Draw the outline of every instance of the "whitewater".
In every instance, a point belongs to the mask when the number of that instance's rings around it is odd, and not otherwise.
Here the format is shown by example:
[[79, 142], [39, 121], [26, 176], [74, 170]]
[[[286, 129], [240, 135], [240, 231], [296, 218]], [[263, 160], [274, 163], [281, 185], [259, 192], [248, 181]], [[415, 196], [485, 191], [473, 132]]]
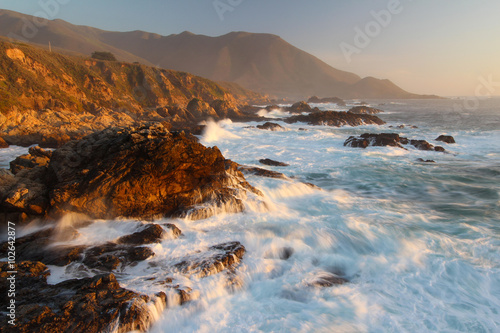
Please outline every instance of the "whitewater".
[[[114, 273], [123, 288], [151, 294], [164, 290], [161, 284], [151, 283], [151, 277], [165, 278], [165, 266], [172, 260], [224, 242], [240, 241], [248, 251], [232, 276], [224, 272], [203, 278], [168, 273], [183, 289], [191, 290], [192, 300], [181, 306], [174, 293], [169, 294], [169, 309], [151, 309], [157, 319], [149, 332], [500, 332], [500, 98], [480, 100], [478, 107], [472, 110], [465, 109], [461, 100], [368, 101], [370, 105], [386, 111], [378, 116], [388, 124], [380, 126], [341, 127], [310, 126], [303, 123], [287, 124], [282, 120], [290, 115], [281, 110], [259, 112], [287, 129], [283, 131], [267, 131], [254, 128], [258, 123], [209, 122], [199, 142], [207, 146], [217, 146], [225, 157], [243, 165], [261, 167], [284, 173], [288, 179], [275, 179], [246, 174], [248, 182], [262, 191], [264, 197], [249, 196], [244, 199], [246, 212], [235, 214], [223, 213], [203, 220], [165, 219], [160, 222], [175, 223], [183, 232], [183, 238], [168, 237], [159, 244], [150, 245], [156, 256]], [[446, 148], [447, 153], [390, 147], [351, 148], [342, 145], [351, 134], [395, 132], [411, 139], [423, 139]], [[91, 244], [102, 243], [133, 232], [140, 221], [129, 220], [98, 221], [79, 230], [80, 236], [72, 243]], [[68, 278], [92, 276], [93, 272], [80, 269], [72, 264], [65, 267], [50, 266], [49, 283], [57, 283]], [[324, 274], [334, 274], [347, 280], [344, 284], [327, 287], [316, 287], [313, 282]], [[0, 150], [0, 167], [6, 167], [15, 156], [26, 152], [28, 148], [13, 147]], [[290, 164], [287, 168], [262, 166], [258, 161], [264, 157]], [[351, 105], [340, 107], [334, 104], [311, 104], [323, 110], [347, 111]], [[458, 143], [449, 145], [433, 140], [442, 134], [452, 135]], [[422, 163], [419, 158], [436, 163]]]

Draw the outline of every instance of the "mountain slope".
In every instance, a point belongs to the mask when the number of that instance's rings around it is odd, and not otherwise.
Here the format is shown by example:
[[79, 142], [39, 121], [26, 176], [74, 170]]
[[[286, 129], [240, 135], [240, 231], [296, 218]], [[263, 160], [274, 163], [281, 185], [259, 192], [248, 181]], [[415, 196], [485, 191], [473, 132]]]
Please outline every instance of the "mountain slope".
[[[297, 48], [275, 35], [234, 32], [218, 37], [212, 37], [185, 32], [180, 34], [165, 36], [142, 31], [120, 32], [112, 32], [84, 26], [77, 26], [61, 20], [44, 21], [33, 36], [24, 36], [27, 41], [47, 46], [50, 42], [51, 46], [87, 55], [94, 51], [108, 51], [114, 53], [118, 59], [131, 62], [136, 61], [148, 65], [188, 72], [218, 81], [235, 82], [246, 88], [261, 93], [296, 99], [308, 97], [312, 95], [327, 96], [339, 96], [343, 98], [416, 98], [429, 97], [408, 93], [387, 80], [379, 80], [371, 78], [362, 79], [357, 75], [333, 68], [319, 59]], [[26, 27], [26, 22], [33, 22], [33, 17], [15, 12], [0, 10], [0, 35], [21, 38]]]

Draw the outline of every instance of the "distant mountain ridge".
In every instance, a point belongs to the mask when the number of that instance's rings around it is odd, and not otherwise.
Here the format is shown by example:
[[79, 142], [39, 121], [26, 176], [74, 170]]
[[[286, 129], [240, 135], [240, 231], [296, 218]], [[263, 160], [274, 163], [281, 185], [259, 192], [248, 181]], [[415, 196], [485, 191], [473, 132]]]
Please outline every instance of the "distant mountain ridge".
[[[388, 80], [380, 80], [372, 77], [362, 78], [354, 74], [336, 69], [310, 54], [297, 48], [275, 35], [243, 32], [232, 32], [222, 36], [212, 37], [185, 32], [166, 36], [142, 31], [118, 32], [107, 31], [85, 26], [77, 26], [61, 20], [52, 20], [35, 27], [38, 32], [26, 40], [41, 45], [49, 45], [59, 49], [88, 55], [94, 51], [108, 51], [114, 53], [119, 60], [138, 63], [187, 72], [217, 81], [235, 82], [247, 89], [280, 98], [301, 99], [315, 95], [324, 97], [337, 96], [344, 98], [432, 98], [437, 96], [418, 95], [407, 92]], [[22, 38], [27, 22], [33, 22], [32, 16], [0, 9], [0, 35], [13, 38]]]

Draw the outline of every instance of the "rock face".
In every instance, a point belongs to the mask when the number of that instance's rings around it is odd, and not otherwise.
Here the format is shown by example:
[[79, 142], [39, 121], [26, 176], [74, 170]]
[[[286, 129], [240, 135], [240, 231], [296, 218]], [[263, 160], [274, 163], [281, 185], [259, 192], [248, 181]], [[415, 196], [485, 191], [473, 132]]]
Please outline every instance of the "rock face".
[[196, 142], [194, 137], [169, 132], [160, 126], [134, 128], [112, 129], [91, 135], [79, 141], [70, 142], [54, 152], [49, 165], [49, 171], [56, 184], [50, 189], [51, 215], [58, 216], [67, 212], [83, 213], [95, 218], [170, 216], [181, 213], [198, 204], [213, 202], [218, 205], [225, 202], [236, 200], [235, 195], [239, 188], [253, 189], [235, 167], [226, 163], [224, 158], [217, 148], [207, 148]]
[[285, 167], [290, 165], [289, 164], [273, 160], [267, 158], [265, 159], [261, 159], [258, 161], [262, 164], [270, 166], [281, 166]]
[[402, 145], [410, 144], [420, 150], [436, 151], [443, 152], [446, 150], [442, 147], [438, 146], [434, 146], [425, 140], [415, 140], [413, 139], [409, 140], [408, 138], [402, 137], [395, 133], [385, 133], [377, 134], [365, 133], [358, 137], [351, 136], [344, 142], [344, 146], [363, 148], [367, 148], [369, 146], [392, 146], [401, 148], [405, 149]]
[[[120, 332], [136, 331], [145, 332], [150, 326], [154, 317], [150, 306], [156, 302], [167, 303], [165, 294], [161, 293], [152, 298], [123, 288], [119, 284], [113, 274], [98, 275], [92, 278], [68, 280], [55, 285], [46, 284], [49, 273], [46, 266], [39, 262], [21, 262], [17, 265], [16, 290], [16, 326], [10, 326], [5, 319], [1, 322], [2, 329], [18, 332], [85, 332], [94, 333], [115, 331]], [[1, 288], [3, 292], [6, 287], [7, 263], [0, 264]], [[2, 304], [2, 308], [6, 308], [6, 304]]]
[[265, 124], [255, 126], [259, 129], [275, 131], [284, 131], [285, 129], [280, 125], [276, 123], [270, 122], [266, 122]]
[[353, 126], [357, 126], [369, 124], [381, 125], [386, 123], [376, 116], [370, 115], [356, 114], [344, 112], [330, 111], [317, 111], [319, 112], [314, 112], [308, 115], [304, 115], [292, 116], [284, 121], [288, 123], [303, 122], [307, 123], [311, 125], [325, 125], [339, 127], [347, 125]]
[[445, 142], [445, 143], [450, 144], [456, 143], [455, 138], [454, 140], [453, 136], [444, 135], [440, 135], [439, 137], [434, 140], [438, 141]]
[[356, 106], [347, 111], [349, 112], [347, 113], [360, 114], [377, 114], [383, 112], [382, 110], [370, 107], [364, 106]]

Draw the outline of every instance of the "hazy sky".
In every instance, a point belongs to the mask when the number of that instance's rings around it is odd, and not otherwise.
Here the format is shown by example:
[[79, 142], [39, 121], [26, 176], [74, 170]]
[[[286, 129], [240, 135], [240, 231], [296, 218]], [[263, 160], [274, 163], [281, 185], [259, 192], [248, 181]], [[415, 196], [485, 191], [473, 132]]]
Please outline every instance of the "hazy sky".
[[[50, 18], [60, 18], [75, 24], [87, 25], [114, 31], [143, 30], [166, 35], [188, 30], [194, 33], [215, 36], [235, 31], [263, 32], [277, 34], [290, 43], [316, 56], [336, 68], [353, 72], [363, 77], [370, 76], [388, 78], [406, 90], [416, 93], [437, 94], [444, 96], [486, 94], [500, 95], [500, 0], [361, 0], [357, 1], [321, 0], [160, 0], [0, 0], [0, 8], [9, 9], [32, 15], [46, 12]], [[381, 13], [378, 22], [373, 13]]]

